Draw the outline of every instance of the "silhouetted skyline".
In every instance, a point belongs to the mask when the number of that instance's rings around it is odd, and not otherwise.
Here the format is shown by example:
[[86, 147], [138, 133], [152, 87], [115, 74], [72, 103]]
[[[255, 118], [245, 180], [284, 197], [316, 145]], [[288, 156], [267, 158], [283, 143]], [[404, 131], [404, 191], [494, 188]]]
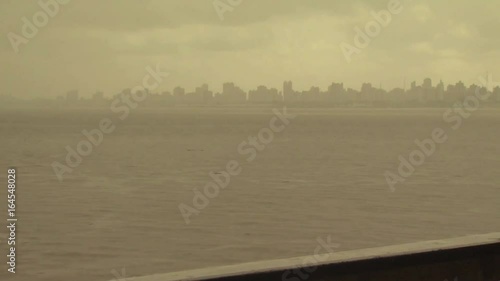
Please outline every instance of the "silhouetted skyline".
[[[360, 90], [345, 87], [343, 83], [332, 83], [326, 90], [313, 85], [309, 90], [298, 91], [294, 89], [292, 81], [284, 81], [282, 89], [270, 88], [263, 85], [246, 92], [233, 82], [223, 83], [221, 92], [213, 92], [207, 83], [197, 87], [192, 91], [187, 91], [183, 87], [177, 86], [171, 91], [156, 92], [146, 89], [146, 99], [140, 103], [146, 106], [199, 105], [275, 104], [280, 103], [292, 105], [321, 106], [418, 106], [447, 106], [458, 102], [462, 102], [468, 97], [480, 92], [489, 95], [485, 102], [491, 104], [500, 104], [500, 86], [492, 85], [489, 90], [484, 86], [473, 84], [467, 86], [461, 81], [446, 86], [441, 80], [435, 85], [431, 78], [427, 78], [421, 83], [411, 82], [407, 89], [401, 88], [395, 88], [388, 91], [371, 83], [363, 83]], [[24, 100], [7, 95], [0, 95], [0, 101], [3, 105], [30, 103], [35, 104], [74, 106], [106, 106], [115, 100], [119, 101], [132, 95], [132, 90], [128, 88], [113, 95], [106, 95], [101, 91], [96, 92], [89, 98], [81, 97], [78, 90], [72, 90], [54, 99], [44, 99], [40, 98]]]

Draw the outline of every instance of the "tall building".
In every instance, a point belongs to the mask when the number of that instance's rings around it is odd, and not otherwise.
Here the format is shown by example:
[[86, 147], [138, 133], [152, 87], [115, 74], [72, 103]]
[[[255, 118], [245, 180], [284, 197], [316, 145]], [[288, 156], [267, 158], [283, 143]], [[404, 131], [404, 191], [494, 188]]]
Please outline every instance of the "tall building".
[[217, 102], [228, 104], [242, 104], [246, 103], [247, 97], [247, 95], [245, 91], [244, 91], [233, 83], [223, 83], [223, 89], [222, 93], [218, 96]]
[[456, 94], [456, 98], [461, 101], [463, 101], [465, 97], [466, 93], [466, 87], [462, 81], [458, 81], [460, 82], [456, 83], [455, 88]]
[[284, 102], [294, 102], [296, 101], [296, 97], [294, 92], [293, 90], [292, 81], [285, 81], [283, 84], [283, 98]]
[[173, 98], [175, 103], [184, 103], [185, 91], [185, 89], [183, 88], [178, 86], [173, 89]]
[[375, 95], [374, 97], [375, 90], [371, 83], [363, 83], [361, 89], [361, 90], [358, 96], [357, 102], [365, 103], [374, 101]]
[[251, 90], [249, 93], [248, 97], [248, 101], [252, 103], [271, 103], [280, 101], [281, 99], [279, 95], [278, 90], [274, 88], [270, 89], [264, 86], [260, 86], [255, 90]]
[[432, 80], [429, 78], [425, 78], [422, 86], [425, 89], [431, 89], [432, 87]]
[[493, 91], [493, 97], [497, 99], [495, 100], [498, 102], [500, 102], [500, 87], [498, 86], [494, 88]]
[[195, 91], [196, 95], [199, 96], [200, 99], [202, 103], [207, 104], [207, 103], [211, 103], [213, 98], [213, 94], [210, 90], [209, 92], [208, 84], [204, 84], [200, 87], [197, 87]]
[[185, 93], [185, 92], [184, 88], [178, 87], [177, 87], [173, 89], [173, 95], [177, 97], [183, 96]]
[[432, 86], [432, 80], [429, 78], [425, 78], [422, 87], [422, 96], [421, 101], [424, 102], [434, 101], [437, 100], [436, 92], [435, 92], [433, 87]]
[[327, 101], [335, 103], [342, 103], [346, 102], [346, 99], [344, 87], [343, 83], [332, 83], [328, 88], [325, 99]]
[[444, 84], [442, 80], [440, 80], [440, 81], [436, 87], [436, 90], [437, 100], [442, 101], [444, 100]]

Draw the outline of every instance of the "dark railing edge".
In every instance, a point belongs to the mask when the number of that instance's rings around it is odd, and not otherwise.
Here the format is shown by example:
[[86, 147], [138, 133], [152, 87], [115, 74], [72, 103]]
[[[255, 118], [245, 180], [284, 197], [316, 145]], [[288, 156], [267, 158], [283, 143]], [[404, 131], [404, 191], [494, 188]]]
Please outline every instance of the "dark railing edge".
[[473, 235], [462, 237], [418, 242], [372, 248], [343, 251], [331, 254], [327, 259], [313, 263], [309, 262], [305, 266], [304, 261], [308, 261], [315, 260], [313, 256], [304, 256], [291, 258], [261, 261], [191, 270], [169, 273], [151, 275], [133, 278], [127, 278], [127, 281], [182, 281], [220, 280], [240, 276], [262, 275], [274, 272], [284, 272], [288, 270], [295, 269], [315, 267], [347, 267], [351, 264], [358, 264], [369, 262], [378, 261], [378, 266], [385, 264], [390, 260], [394, 264], [402, 260], [409, 260], [416, 263], [420, 256], [429, 255], [436, 255], [443, 251], [445, 257], [452, 253], [456, 253], [455, 257], [462, 255], [480, 251], [484, 252], [493, 247], [498, 251], [500, 248], [500, 232], [485, 234]]

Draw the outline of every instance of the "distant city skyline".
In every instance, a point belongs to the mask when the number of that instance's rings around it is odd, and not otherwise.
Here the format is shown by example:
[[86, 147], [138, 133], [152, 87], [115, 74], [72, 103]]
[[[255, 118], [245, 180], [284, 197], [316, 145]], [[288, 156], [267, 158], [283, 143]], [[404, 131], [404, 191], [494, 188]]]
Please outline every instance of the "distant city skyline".
[[402, 86], [404, 79], [421, 81], [427, 76], [450, 83], [461, 80], [466, 84], [476, 83], [478, 76], [489, 71], [495, 77], [500, 77], [500, 42], [497, 35], [500, 23], [497, 13], [498, 2], [486, 1], [480, 5], [472, 1], [458, 0], [454, 2], [423, 0], [409, 2], [401, 0], [405, 7], [377, 37], [348, 63], [339, 47], [342, 42], [353, 43], [356, 27], [362, 27], [374, 18], [372, 14], [386, 8], [389, 0], [371, 0], [335, 1], [328, 0], [244, 1], [221, 20], [213, 6], [213, 1], [156, 0], [142, 1], [115, 0], [103, 1], [69, 1], [27, 45], [22, 44], [18, 55], [14, 52], [7, 36], [9, 32], [22, 33], [23, 17], [30, 19], [40, 8], [36, 1], [0, 1], [0, 14], [2, 24], [0, 46], [0, 94], [10, 94], [20, 97], [55, 97], [64, 93], [69, 89], [79, 89], [82, 96], [89, 96], [99, 90], [108, 93], [116, 93], [141, 81], [146, 66], [160, 63], [171, 75], [158, 89], [170, 90], [178, 84], [190, 90], [206, 82], [215, 91], [220, 91], [223, 82], [232, 81], [246, 91], [254, 89], [261, 84], [280, 89], [282, 81], [292, 80], [296, 89], [305, 91], [313, 85], [325, 88], [333, 81], [342, 81], [346, 87], [359, 89], [364, 81], [390, 89]]
[[[346, 106], [361, 105], [384, 106], [444, 106], [463, 101], [472, 96], [480, 97], [485, 103], [500, 104], [500, 84], [485, 85], [481, 83], [494, 83], [490, 77], [483, 77], [482, 82], [466, 85], [461, 81], [447, 85], [441, 80], [436, 84], [431, 78], [425, 78], [420, 84], [413, 80], [406, 88], [402, 87], [386, 90], [371, 83], [363, 83], [360, 90], [345, 87], [344, 83], [331, 83], [325, 90], [317, 86], [312, 86], [307, 90], [299, 90], [295, 89], [292, 81], [284, 81], [281, 88], [274, 88], [261, 85], [247, 92], [232, 82], [227, 82], [222, 85], [222, 91], [218, 92], [212, 91], [207, 83], [196, 87], [194, 91], [189, 91], [179, 85], [170, 91], [161, 91], [146, 89], [145, 99], [137, 102], [147, 106], [195, 105], [268, 104], [282, 103], [286, 104], [331, 106], [340, 105]], [[72, 90], [54, 99], [48, 98], [36, 98], [31, 100], [37, 102], [45, 101], [46, 105], [101, 106], [111, 105], [116, 107], [120, 103], [134, 102], [134, 91], [129, 87], [117, 93], [106, 96], [101, 90], [89, 97], [81, 96], [78, 90]], [[0, 104], [22, 102], [23, 100], [12, 96], [0, 95]], [[483, 100], [484, 95], [489, 96]]]
[[[308, 91], [312, 88], [318, 88], [321, 90], [326, 90], [332, 83], [334, 84], [338, 83], [343, 84], [344, 88], [357, 91], [361, 91], [364, 84], [371, 84], [374, 88], [383, 90], [388, 92], [395, 89], [409, 89], [412, 83], [416, 83], [418, 85], [428, 79], [435, 85], [437, 81], [441, 81], [446, 85], [453, 85], [457, 83], [462, 83], [467, 86], [476, 85], [480, 84], [478, 78], [482, 77], [486, 78], [487, 72], [486, 75], [478, 76], [475, 80], [471, 79], [463, 79], [454, 81], [445, 81], [442, 79], [437, 79], [426, 77], [420, 80], [406, 78], [402, 78], [401, 84], [394, 87], [387, 87], [380, 81], [363, 81], [353, 87], [352, 87], [341, 81], [333, 81], [324, 85], [317, 85], [309, 84], [304, 86], [303, 83], [297, 83], [289, 79], [285, 79], [285, 81], [292, 81], [294, 90], [302, 92], [304, 91]], [[195, 92], [197, 88], [205, 86], [209, 88], [214, 94], [217, 93], [223, 92], [225, 84], [233, 84], [248, 94], [251, 91], [257, 90], [260, 87], [265, 87], [271, 89], [283, 90], [283, 82], [278, 82], [271, 85], [259, 84], [252, 88], [247, 88], [243, 87], [236, 82], [231, 82], [227, 81], [220, 84], [210, 83], [205, 82], [191, 87], [186, 87], [183, 85], [175, 85], [171, 80], [169, 84], [170, 87], [158, 87], [158, 89], [152, 92], [174, 92], [175, 88], [180, 87], [186, 92], [184, 93]], [[66, 95], [66, 93], [76, 90], [81, 98], [91, 98], [95, 93], [100, 92], [102, 93], [104, 97], [110, 98], [124, 90], [132, 88], [124, 85], [116, 91], [105, 91], [96, 87], [94, 91], [85, 91], [76, 87], [71, 87], [67, 89], [48, 96], [35, 95], [31, 96], [20, 96], [8, 93], [0, 92], [0, 96], [14, 96], [14, 97], [31, 99], [36, 98], [55, 98]], [[493, 81], [495, 81], [495, 77], [493, 77]], [[468, 80], [472, 82], [467, 83]], [[500, 81], [500, 75], [498, 79]]]

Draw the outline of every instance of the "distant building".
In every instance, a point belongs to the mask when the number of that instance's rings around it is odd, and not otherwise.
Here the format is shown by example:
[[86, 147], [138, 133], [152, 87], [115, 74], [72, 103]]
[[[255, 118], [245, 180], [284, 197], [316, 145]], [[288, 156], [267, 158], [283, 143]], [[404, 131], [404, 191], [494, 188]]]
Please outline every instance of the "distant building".
[[422, 88], [427, 90], [432, 89], [432, 80], [429, 78], [425, 78], [423, 83]]
[[406, 96], [407, 97], [407, 101], [411, 103], [420, 103], [424, 100], [422, 88], [421, 86], [417, 86], [415, 81], [411, 83], [411, 87]]
[[283, 84], [283, 98], [284, 102], [296, 102], [297, 100], [297, 98], [292, 85], [292, 81], [285, 81]]
[[301, 92], [299, 100], [302, 102], [310, 103], [313, 102], [319, 102], [321, 101], [320, 88], [318, 87], [312, 86], [309, 91], [305, 91]]
[[500, 87], [498, 86], [494, 88], [493, 91], [493, 97], [497, 99], [495, 100], [498, 102], [500, 102]]
[[223, 86], [223, 90], [221, 94], [217, 96], [217, 98], [216, 102], [224, 104], [242, 104], [246, 103], [247, 98], [247, 94], [240, 88], [233, 83], [224, 83]]
[[433, 87], [432, 84], [432, 80], [429, 78], [425, 78], [422, 87], [422, 92], [421, 101], [425, 103], [435, 101], [437, 100], [437, 93]]
[[374, 99], [374, 89], [371, 83], [363, 83], [361, 89], [361, 90], [358, 95], [357, 100], [358, 103], [368, 103], [373, 101]]
[[92, 98], [94, 100], [102, 100], [104, 99], [104, 95], [103, 92], [99, 91], [95, 93]]
[[344, 103], [348, 101], [345, 89], [343, 83], [332, 83], [328, 88], [327, 93], [326, 91], [324, 101], [328, 102], [337, 103]]
[[104, 96], [104, 93], [100, 91], [98, 91], [93, 95], [91, 100], [91, 104], [95, 106], [102, 106], [106, 104], [107, 102], [107, 101]]
[[213, 98], [213, 94], [210, 90], [209, 92], [208, 84], [204, 84], [200, 87], [197, 87], [195, 91], [196, 95], [200, 97], [203, 104], [208, 104], [212, 102]]
[[444, 93], [445, 89], [444, 88], [444, 84], [442, 80], [441, 80], [437, 86], [436, 85], [436, 90], [437, 100], [442, 101], [444, 100]]
[[463, 82], [461, 81], [459, 81], [455, 86], [456, 95], [457, 99], [459, 99], [461, 101], [465, 98], [466, 90], [466, 88]]
[[66, 103], [71, 104], [77, 104], [79, 100], [79, 94], [77, 90], [73, 90], [66, 93]]
[[174, 88], [173, 93], [173, 98], [176, 103], [185, 104], [211, 104], [214, 97], [213, 94], [209, 89], [208, 84], [204, 84], [195, 88], [194, 92], [185, 93], [185, 89], [178, 87]]
[[405, 100], [405, 93], [404, 89], [400, 88], [395, 88], [387, 93], [387, 98], [390, 102], [397, 103], [403, 103]]
[[177, 97], [179, 96], [183, 96], [185, 93], [185, 92], [184, 88], [179, 87], [175, 87], [177, 88], [174, 88], [173, 93], [173, 95]]
[[281, 101], [281, 98], [279, 94], [277, 89], [274, 88], [270, 89], [264, 86], [258, 86], [257, 90], [253, 90], [249, 91], [248, 97], [248, 101], [251, 103], [268, 103], [268, 104], [276, 102]]
[[179, 103], [179, 104], [184, 102], [185, 92], [184, 88], [179, 87], [175, 87], [173, 90], [173, 98], [175, 103]]

